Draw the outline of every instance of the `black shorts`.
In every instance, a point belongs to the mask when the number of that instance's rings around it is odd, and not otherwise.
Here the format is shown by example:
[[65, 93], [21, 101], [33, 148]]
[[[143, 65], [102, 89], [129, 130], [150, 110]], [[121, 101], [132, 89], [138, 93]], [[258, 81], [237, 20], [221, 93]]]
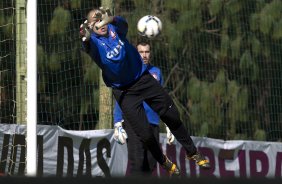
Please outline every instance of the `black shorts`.
[[168, 94], [165, 90], [155, 78], [148, 72], [146, 72], [133, 84], [129, 85], [129, 86], [118, 89], [113, 89], [113, 93], [118, 103], [123, 111], [123, 113], [125, 113], [124, 111], [130, 110], [136, 110], [142, 103], [144, 101], [156, 112], [160, 115], [160, 116], [166, 112], [169, 107], [173, 104], [172, 100]]

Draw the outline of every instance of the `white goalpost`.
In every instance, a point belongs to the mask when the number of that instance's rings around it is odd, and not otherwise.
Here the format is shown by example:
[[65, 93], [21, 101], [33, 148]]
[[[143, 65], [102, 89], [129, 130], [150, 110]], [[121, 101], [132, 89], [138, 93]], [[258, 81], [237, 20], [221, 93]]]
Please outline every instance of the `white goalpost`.
[[37, 172], [37, 133], [36, 129], [37, 121], [37, 0], [27, 0], [27, 125], [26, 144], [27, 144], [26, 151], [26, 176], [36, 176]]

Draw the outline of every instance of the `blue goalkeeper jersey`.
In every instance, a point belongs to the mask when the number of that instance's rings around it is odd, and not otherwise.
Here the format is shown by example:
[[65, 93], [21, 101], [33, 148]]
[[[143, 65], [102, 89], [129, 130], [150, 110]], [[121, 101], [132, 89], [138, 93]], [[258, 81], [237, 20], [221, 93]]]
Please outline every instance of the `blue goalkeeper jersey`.
[[113, 88], [118, 88], [132, 84], [147, 70], [147, 66], [143, 62], [141, 57], [136, 48], [126, 39], [126, 35], [128, 30], [128, 25], [125, 19], [119, 16], [115, 16], [112, 24], [108, 24], [108, 37], [100, 36], [93, 32], [92, 33], [89, 41], [90, 45], [90, 49], [89, 53], [92, 58], [102, 70], [103, 79], [106, 85]]
[[[149, 105], [145, 102], [143, 102], [143, 104], [148, 120], [150, 124], [158, 125], [160, 121], [160, 119], [157, 113], [153, 111]], [[162, 76], [160, 69], [154, 66], [150, 65], [148, 65], [148, 69], [150, 73], [155, 79], [159, 81], [161, 85], [163, 85], [163, 81]], [[117, 102], [115, 103], [114, 112], [114, 124], [123, 120], [122, 113], [122, 112]]]

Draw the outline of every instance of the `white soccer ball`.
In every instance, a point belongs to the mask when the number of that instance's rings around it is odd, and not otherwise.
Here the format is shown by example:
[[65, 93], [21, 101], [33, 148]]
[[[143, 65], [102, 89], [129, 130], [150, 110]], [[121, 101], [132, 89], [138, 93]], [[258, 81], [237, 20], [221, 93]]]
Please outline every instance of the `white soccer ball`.
[[151, 38], [155, 37], [160, 34], [160, 33], [162, 29], [162, 24], [161, 20], [157, 17], [152, 15], [147, 15], [145, 16], [144, 16], [138, 21], [137, 26], [138, 33], [142, 36], [147, 36], [145, 37]]

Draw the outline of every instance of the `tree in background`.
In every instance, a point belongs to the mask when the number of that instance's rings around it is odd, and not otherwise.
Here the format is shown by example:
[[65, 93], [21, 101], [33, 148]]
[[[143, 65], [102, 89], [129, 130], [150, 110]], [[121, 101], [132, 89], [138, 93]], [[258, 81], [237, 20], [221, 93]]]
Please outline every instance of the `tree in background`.
[[[161, 37], [151, 42], [157, 46], [152, 47], [157, 49], [155, 59], [161, 62], [162, 70], [166, 71], [167, 84], [174, 99], [182, 114], [182, 118], [193, 135], [197, 135], [227, 139], [239, 139], [276, 140], [280, 138], [281, 132], [276, 130], [281, 128], [281, 97], [272, 94], [281, 94], [281, 82], [272, 79], [281, 77], [281, 51], [281, 8], [281, 1], [276, 0], [270, 1], [254, 1], [192, 0], [164, 1], [160, 0], [152, 2], [127, 0], [120, 3], [115, 7], [120, 13], [128, 17], [129, 22], [137, 22], [140, 17], [147, 14], [154, 14], [162, 19], [164, 27]], [[128, 34], [136, 41], [136, 30]], [[133, 23], [130, 30], [135, 30]], [[139, 8], [147, 4], [143, 10]]]
[[41, 124], [56, 124], [68, 129], [80, 130], [87, 129], [94, 129], [97, 121], [98, 113], [98, 86], [99, 72], [98, 68], [85, 53], [81, 51], [81, 47], [78, 32], [79, 25], [85, 20], [86, 14], [90, 9], [99, 5], [97, 1], [73, 1], [63, 0], [53, 4], [49, 2], [39, 1], [38, 4], [40, 10], [45, 10], [39, 12], [38, 29], [39, 36], [38, 41], [39, 85], [39, 120]]

